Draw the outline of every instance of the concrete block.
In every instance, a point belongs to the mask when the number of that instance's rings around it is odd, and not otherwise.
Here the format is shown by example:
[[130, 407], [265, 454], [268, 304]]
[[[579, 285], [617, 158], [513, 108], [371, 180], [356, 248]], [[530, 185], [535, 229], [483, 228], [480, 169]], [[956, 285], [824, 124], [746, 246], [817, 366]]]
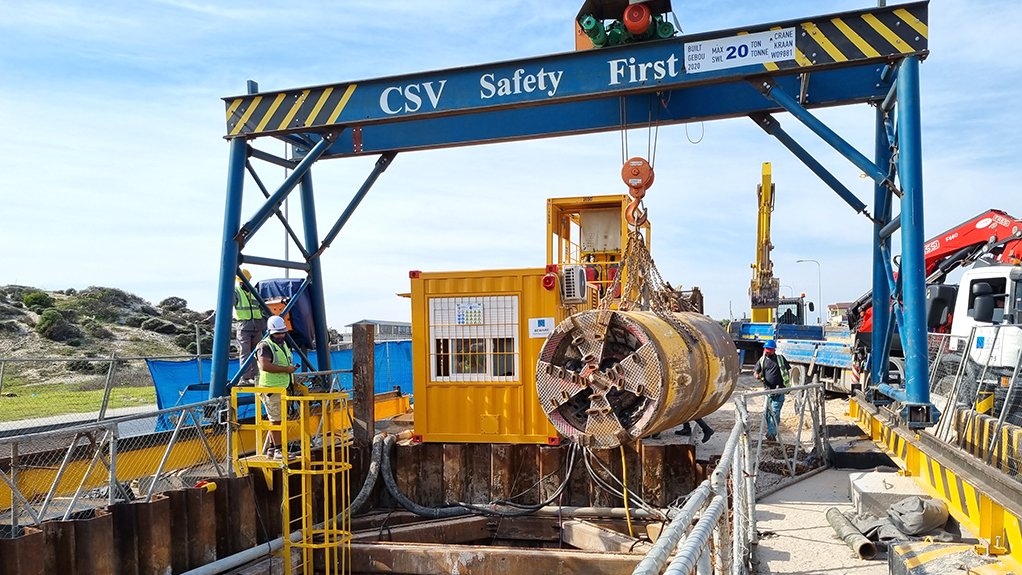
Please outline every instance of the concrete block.
[[851, 473], [849, 477], [850, 481], [850, 497], [857, 513], [885, 517], [889, 506], [907, 497], [914, 495], [925, 495], [924, 491], [912, 478], [899, 475], [893, 472], [872, 472]]

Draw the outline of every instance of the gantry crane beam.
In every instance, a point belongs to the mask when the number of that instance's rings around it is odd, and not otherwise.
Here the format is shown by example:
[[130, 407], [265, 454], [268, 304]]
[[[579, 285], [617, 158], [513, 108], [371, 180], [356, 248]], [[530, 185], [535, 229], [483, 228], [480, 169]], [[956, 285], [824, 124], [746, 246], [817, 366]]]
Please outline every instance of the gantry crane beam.
[[[557, 105], [601, 98], [610, 103], [613, 120], [602, 129], [619, 129], [621, 117], [617, 97], [698, 86], [729, 85], [744, 93], [743, 80], [762, 74], [786, 76], [867, 65], [890, 63], [909, 56], [927, 54], [927, 2], [919, 2], [691, 35], [665, 40], [452, 69], [225, 98], [227, 138], [329, 131], [341, 127], [355, 128], [418, 119]], [[749, 113], [733, 111], [687, 116], [688, 120]], [[851, 103], [859, 100], [852, 94], [844, 103]], [[540, 133], [525, 133], [520, 137], [535, 137]], [[580, 107], [579, 112], [597, 110]], [[560, 108], [561, 114], [574, 108]]]

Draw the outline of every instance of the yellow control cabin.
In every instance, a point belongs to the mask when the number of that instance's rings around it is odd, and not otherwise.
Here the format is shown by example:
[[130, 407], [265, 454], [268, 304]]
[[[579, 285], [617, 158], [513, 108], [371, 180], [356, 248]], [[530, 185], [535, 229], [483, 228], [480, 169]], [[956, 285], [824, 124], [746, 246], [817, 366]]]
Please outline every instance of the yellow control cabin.
[[[441, 272], [410, 271], [413, 345], [414, 431], [416, 438], [426, 442], [529, 443], [556, 444], [560, 439], [537, 400], [535, 369], [541, 347], [557, 323], [575, 312], [594, 307], [621, 271], [621, 261], [628, 231], [623, 215], [632, 198], [626, 195], [614, 195], [549, 199], [547, 205], [547, 265], [543, 267], [497, 270]], [[647, 245], [649, 241], [649, 223], [642, 225]]]

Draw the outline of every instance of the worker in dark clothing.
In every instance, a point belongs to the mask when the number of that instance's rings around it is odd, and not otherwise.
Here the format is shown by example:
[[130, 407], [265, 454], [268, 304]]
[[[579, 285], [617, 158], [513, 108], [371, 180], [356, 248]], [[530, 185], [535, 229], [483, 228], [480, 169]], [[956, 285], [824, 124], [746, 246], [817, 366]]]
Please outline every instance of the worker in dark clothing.
[[[781, 355], [776, 353], [776, 344], [772, 339], [764, 343], [764, 353], [754, 367], [754, 376], [763, 382], [765, 389], [781, 389], [787, 386], [789, 381], [789, 368], [787, 360]], [[777, 441], [777, 427], [780, 422], [780, 416], [785, 394], [779, 393], [769, 395], [767, 399], [766, 411], [767, 441]]]
[[[244, 362], [263, 338], [265, 324], [260, 306], [255, 295], [249, 291], [239, 277], [235, 286], [234, 301], [234, 317], [236, 324], [236, 337], [240, 350], [239, 354], [240, 362]], [[253, 360], [242, 375], [241, 382], [250, 385], [254, 383], [258, 373], [257, 361]], [[241, 272], [247, 280], [251, 280], [251, 273], [246, 269], [242, 269]]]

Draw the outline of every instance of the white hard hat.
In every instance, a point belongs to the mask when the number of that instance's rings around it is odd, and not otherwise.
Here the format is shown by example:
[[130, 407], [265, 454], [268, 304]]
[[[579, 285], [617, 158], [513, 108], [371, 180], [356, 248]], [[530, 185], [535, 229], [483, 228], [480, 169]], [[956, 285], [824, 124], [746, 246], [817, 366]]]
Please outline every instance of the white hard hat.
[[268, 318], [267, 323], [267, 328], [270, 334], [281, 333], [286, 333], [288, 330], [285, 322], [282, 317], [274, 315]]

